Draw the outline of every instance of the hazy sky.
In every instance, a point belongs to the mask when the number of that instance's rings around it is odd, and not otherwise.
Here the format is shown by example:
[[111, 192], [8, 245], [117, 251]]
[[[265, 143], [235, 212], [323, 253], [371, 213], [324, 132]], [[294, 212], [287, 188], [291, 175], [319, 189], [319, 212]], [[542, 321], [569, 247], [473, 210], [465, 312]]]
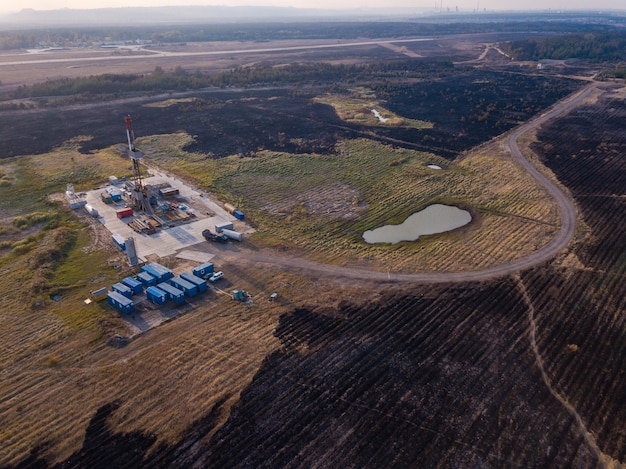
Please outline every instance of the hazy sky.
[[384, 8], [397, 7], [434, 8], [442, 2], [444, 10], [449, 7], [452, 11], [456, 7], [464, 11], [477, 9], [498, 10], [525, 10], [536, 9], [540, 10], [607, 9], [626, 10], [626, 2], [622, 0], [471, 0], [202, 0], [26, 0], [3, 0], [0, 6], [0, 12], [14, 12], [27, 8], [39, 10], [47, 10], [63, 8], [80, 9], [112, 7], [188, 5], [219, 5], [234, 6], [259, 5], [306, 8], [346, 8], [375, 7]]

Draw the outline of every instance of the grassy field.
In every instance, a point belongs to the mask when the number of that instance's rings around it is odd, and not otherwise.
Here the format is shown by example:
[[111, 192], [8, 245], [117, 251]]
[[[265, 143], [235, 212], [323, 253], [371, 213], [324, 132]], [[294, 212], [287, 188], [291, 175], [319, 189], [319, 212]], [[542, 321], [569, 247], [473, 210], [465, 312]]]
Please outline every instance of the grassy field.
[[[79, 447], [91, 417], [105, 404], [120, 403], [108, 424], [115, 433], [141, 432], [157, 444], [174, 444], [211, 409], [216, 409], [218, 423], [224, 423], [243, 389], [250, 384], [264, 359], [281, 345], [273, 333], [281, 315], [310, 300], [309, 291], [320, 288], [319, 281], [262, 267], [250, 271], [229, 266], [229, 281], [255, 295], [254, 309], [234, 304], [227, 295], [213, 293], [202, 305], [188, 307], [181, 317], [135, 340], [123, 350], [105, 346], [106, 338], [126, 332], [122, 320], [106, 303], [83, 304], [90, 290], [115, 282], [130, 272], [102, 229], [75, 215], [61, 203], [68, 182], [79, 192], [102, 184], [109, 175], [130, 176], [131, 165], [114, 147], [83, 155], [76, 149], [84, 135], [48, 153], [4, 160], [0, 168], [0, 254], [0, 267], [5, 275], [0, 302], [0, 339], [6, 346], [0, 360], [0, 371], [9, 377], [0, 384], [0, 418], [9, 424], [1, 428], [0, 462], [12, 464], [24, 458], [33, 447], [43, 446], [41, 455], [54, 462], [64, 459]], [[432, 154], [397, 148], [365, 139], [343, 140], [336, 145], [336, 155], [300, 154], [260, 151], [250, 157], [232, 156], [216, 160], [204, 154], [184, 151], [194, 138], [183, 132], [139, 138], [138, 147], [146, 154], [146, 162], [176, 174], [218, 197], [241, 208], [258, 232], [249, 241], [253, 249], [274, 248], [293, 250], [308, 258], [336, 264], [355, 265], [400, 272], [475, 269], [521, 257], [546, 244], [558, 228], [557, 210], [552, 201], [509, 157], [497, 141], [452, 162]], [[473, 223], [461, 229], [409, 243], [368, 245], [361, 238], [363, 231], [391, 223], [400, 223], [409, 215], [433, 203], [455, 204], [472, 212]], [[329, 309], [351, 299], [363, 301], [364, 289], [346, 285], [319, 295]], [[266, 300], [273, 290], [289, 300], [275, 304]], [[443, 169], [428, 168], [431, 163]]]
[[[386, 270], [405, 271], [474, 269], [519, 258], [547, 244], [558, 228], [558, 215], [556, 206], [535, 181], [516, 165], [498, 144], [494, 143], [451, 163], [435, 155], [384, 145], [364, 139], [339, 142], [336, 155], [292, 154], [263, 151], [250, 158], [230, 157], [215, 161], [197, 153], [186, 153], [182, 148], [192, 140], [186, 134], [147, 137], [139, 141], [151, 161], [190, 180], [204, 189], [241, 208], [258, 231], [252, 242], [261, 247], [295, 247], [305, 250], [312, 259], [341, 264], [374, 264]], [[384, 225], [400, 223], [410, 215], [434, 203], [457, 205], [472, 212], [473, 221], [469, 226], [450, 233], [426, 237], [418, 242], [369, 245], [362, 240], [362, 232]], [[428, 168], [429, 163], [441, 166], [441, 170]]]
[[[340, 118], [349, 123], [354, 123], [369, 126], [403, 127], [420, 129], [427, 128], [432, 128], [432, 123], [402, 117], [384, 108], [383, 104], [377, 100], [374, 91], [361, 87], [350, 90], [352, 94], [348, 95], [328, 94], [314, 99], [315, 102], [331, 105], [335, 110]], [[375, 110], [380, 114], [381, 120], [374, 114], [373, 110]]]

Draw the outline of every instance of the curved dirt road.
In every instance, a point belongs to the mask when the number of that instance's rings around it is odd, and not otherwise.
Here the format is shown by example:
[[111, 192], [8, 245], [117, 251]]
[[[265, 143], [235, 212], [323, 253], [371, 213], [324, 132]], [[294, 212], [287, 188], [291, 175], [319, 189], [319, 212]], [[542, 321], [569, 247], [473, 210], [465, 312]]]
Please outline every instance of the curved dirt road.
[[538, 181], [556, 201], [561, 215], [561, 227], [557, 235], [545, 246], [528, 256], [514, 261], [480, 270], [452, 272], [428, 272], [409, 274], [392, 273], [323, 264], [298, 258], [293, 258], [258, 252], [248, 252], [244, 255], [232, 252], [222, 252], [218, 255], [226, 261], [237, 264], [259, 263], [277, 265], [288, 269], [303, 270], [320, 274], [326, 277], [340, 277], [358, 280], [372, 280], [382, 282], [428, 283], [442, 283], [479, 281], [512, 274], [539, 264], [552, 258], [568, 245], [575, 232], [577, 213], [574, 203], [555, 184], [532, 165], [522, 154], [517, 144], [518, 138], [526, 132], [572, 109], [592, 92], [597, 86], [592, 83], [573, 95], [557, 104], [554, 108], [514, 130], [508, 138], [507, 142], [516, 161]]

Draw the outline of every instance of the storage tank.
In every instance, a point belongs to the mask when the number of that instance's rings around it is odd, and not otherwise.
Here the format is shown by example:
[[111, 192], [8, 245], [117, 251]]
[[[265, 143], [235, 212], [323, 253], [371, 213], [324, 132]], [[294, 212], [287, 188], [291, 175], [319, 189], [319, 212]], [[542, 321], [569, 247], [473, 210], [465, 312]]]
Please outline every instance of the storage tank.
[[237, 208], [227, 202], [226, 204], [225, 202], [224, 207], [229, 213], [233, 214], [233, 213], [236, 209]]
[[99, 215], [98, 211], [91, 205], [90, 204], [86, 204], [84, 207], [87, 213], [91, 216], [95, 218], [97, 218]]
[[167, 303], [168, 299], [168, 295], [162, 290], [155, 286], [151, 286], [146, 289], [146, 295], [149, 300], [156, 304], [161, 305]]
[[158, 288], [163, 291], [167, 294], [169, 300], [173, 301], [176, 304], [182, 304], [185, 300], [185, 296], [183, 291], [170, 284], [164, 282], [157, 285], [157, 289]]
[[243, 241], [243, 234], [229, 229], [222, 229], [221, 233], [231, 239], [238, 241]]
[[184, 272], [179, 276], [183, 279], [195, 285], [200, 293], [207, 291], [207, 281], [191, 273]]

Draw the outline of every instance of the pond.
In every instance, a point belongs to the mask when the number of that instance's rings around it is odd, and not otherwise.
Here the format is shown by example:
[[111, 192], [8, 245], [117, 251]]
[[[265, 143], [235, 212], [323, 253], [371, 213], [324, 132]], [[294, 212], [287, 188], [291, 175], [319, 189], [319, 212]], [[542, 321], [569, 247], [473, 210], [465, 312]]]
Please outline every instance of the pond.
[[382, 123], [384, 123], [388, 121], [390, 119], [382, 117], [382, 116], [377, 109], [371, 109], [371, 111], [378, 120]]
[[387, 225], [363, 232], [363, 238], [368, 244], [381, 243], [386, 243], [395, 244], [402, 241], [413, 241], [418, 240], [420, 236], [447, 232], [466, 225], [472, 220], [471, 214], [467, 211], [454, 206], [450, 206], [441, 204], [433, 204], [418, 212], [411, 214], [402, 224], [396, 225]]

